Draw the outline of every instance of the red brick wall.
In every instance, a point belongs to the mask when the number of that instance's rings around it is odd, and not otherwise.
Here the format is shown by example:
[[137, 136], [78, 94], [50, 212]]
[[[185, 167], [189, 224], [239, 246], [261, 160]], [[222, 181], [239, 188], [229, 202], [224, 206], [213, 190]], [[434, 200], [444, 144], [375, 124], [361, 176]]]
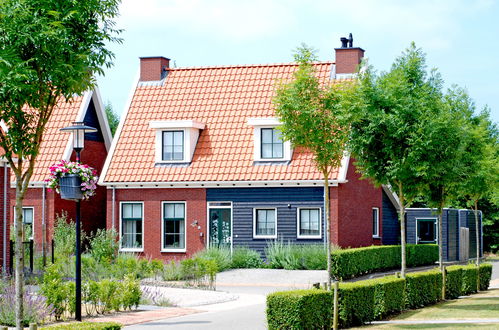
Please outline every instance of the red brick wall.
[[[0, 202], [2, 206], [0, 208], [0, 269], [2, 269], [4, 262], [4, 250], [6, 253], [6, 259], [5, 261], [6, 267], [9, 267], [10, 251], [9, 247], [10, 227], [10, 214], [8, 211], [10, 208], [10, 179], [8, 181], [7, 189], [5, 189], [4, 184], [4, 169], [2, 165], [0, 168]], [[4, 235], [3, 237], [4, 229], [4, 215], [5, 211], [7, 214], [7, 225], [5, 226], [6, 232], [5, 247], [4, 244]], [[4, 204], [4, 199], [5, 193], [7, 196], [7, 209], [5, 209]], [[7, 178], [10, 178], [10, 173], [10, 169], [8, 169]]]
[[336, 53], [335, 59], [336, 71], [337, 74], [353, 73], [357, 72], [358, 67], [361, 61], [364, 56], [364, 50], [360, 48], [357, 47], [353, 48], [339, 48], [335, 49]]
[[381, 188], [376, 188], [366, 179], [360, 181], [360, 174], [356, 172], [353, 159], [351, 158], [347, 173], [347, 178], [348, 182], [335, 187], [331, 188], [331, 196], [337, 189], [337, 200], [331, 199], [331, 209], [337, 211], [337, 218], [333, 218], [332, 231], [332, 242], [338, 244], [342, 247], [354, 247], [367, 246], [375, 244], [381, 244], [381, 239], [372, 237], [372, 207], [379, 207], [379, 217], [380, 221], [379, 236], [382, 236], [381, 220], [382, 218], [382, 192]]
[[[206, 206], [206, 189], [182, 189], [116, 189], [115, 208], [115, 218], [116, 230], [119, 231], [120, 225], [120, 202], [133, 201], [139, 201], [144, 203], [143, 215], [144, 217], [144, 225], [143, 229], [144, 239], [144, 251], [140, 255], [152, 258], [167, 260], [182, 259], [190, 256], [205, 247], [206, 233], [206, 215], [207, 211]], [[186, 201], [186, 227], [187, 231], [186, 244], [187, 251], [183, 253], [161, 252], [161, 201]], [[112, 228], [112, 189], [108, 189], [107, 194], [107, 228]], [[201, 228], [190, 225], [196, 220]]]
[[161, 80], [161, 76], [165, 68], [169, 68], [169, 59], [162, 57], [146, 57], [140, 59], [140, 81], [156, 81]]
[[[81, 215], [82, 229], [88, 234], [95, 231], [99, 228], [106, 228], [106, 187], [98, 187], [95, 196], [81, 202]], [[62, 200], [58, 194], [47, 189], [46, 192], [46, 199], [47, 245], [52, 240], [53, 228], [54, 228], [56, 215], [67, 211], [68, 218], [75, 220], [76, 210], [76, 204], [72, 201]], [[42, 235], [42, 188], [28, 188], [24, 200], [23, 207], [34, 207], [34, 241], [37, 249], [41, 251]], [[87, 164], [96, 169], [99, 175], [103, 167], [107, 151], [103, 142], [90, 141], [86, 140], [84, 149], [81, 154], [83, 163]], [[12, 187], [10, 197], [11, 206], [10, 211], [11, 219], [13, 219], [15, 200], [15, 188]], [[74, 152], [70, 160], [75, 161]], [[47, 178], [49, 174], [49, 170], [47, 168]]]

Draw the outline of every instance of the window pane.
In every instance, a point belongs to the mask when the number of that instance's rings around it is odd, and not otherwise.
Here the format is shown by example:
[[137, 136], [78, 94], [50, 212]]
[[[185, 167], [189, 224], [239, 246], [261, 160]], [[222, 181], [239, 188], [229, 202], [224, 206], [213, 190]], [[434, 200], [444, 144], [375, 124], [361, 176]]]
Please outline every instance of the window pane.
[[165, 210], [165, 218], [173, 218], [175, 217], [174, 214], [175, 205], [173, 204], [164, 204]]
[[275, 143], [282, 144], [282, 135], [280, 131], [276, 129], [274, 129], [272, 130], [273, 134], [273, 142]]
[[373, 209], [372, 211], [373, 227], [373, 235], [376, 236], [378, 235], [378, 211], [377, 209]]
[[174, 143], [172, 143], [176, 146], [183, 146], [183, 131], [175, 131], [174, 134]]
[[261, 135], [262, 143], [272, 143], [273, 139], [272, 138], [272, 129], [261, 129]]
[[127, 203], [122, 205], [122, 227], [121, 248], [142, 248], [142, 233], [143, 229], [142, 216], [142, 204], [138, 203]]
[[163, 145], [165, 146], [169, 146], [173, 145], [173, 132], [170, 132], [166, 131], [168, 132], [163, 132]]
[[174, 146], [173, 149], [173, 160], [183, 160], [183, 147], [181, 146]]
[[138, 219], [138, 218], [142, 218], [142, 205], [140, 204], [133, 204], [133, 212], [132, 217]]
[[123, 214], [122, 217], [125, 218], [132, 218], [132, 205], [130, 204], [123, 204], [122, 206], [122, 210]]
[[274, 144], [273, 147], [273, 158], [283, 158], [283, 147], [282, 143], [278, 144]]
[[272, 144], [262, 143], [261, 150], [261, 157], [264, 158], [272, 158]]
[[174, 249], [185, 249], [185, 204], [181, 203], [165, 203], [165, 209], [163, 223], [163, 229], [164, 235], [163, 244], [163, 248]]
[[256, 229], [255, 231], [257, 235], [275, 235], [276, 230], [275, 227], [275, 210], [271, 210], [259, 209], [261, 210], [257, 210]]
[[175, 206], [175, 217], [178, 218], [184, 218], [184, 204], [178, 203], [179, 204], [174, 204]]
[[307, 236], [318, 236], [320, 233], [320, 209], [300, 209], [300, 235]]
[[28, 224], [34, 223], [33, 222], [33, 209], [31, 208], [23, 208], [23, 223]]
[[304, 230], [309, 230], [310, 228], [309, 223], [310, 225], [310, 211], [308, 210], [302, 210], [300, 211], [301, 213], [300, 217], [301, 221], [301, 229]]

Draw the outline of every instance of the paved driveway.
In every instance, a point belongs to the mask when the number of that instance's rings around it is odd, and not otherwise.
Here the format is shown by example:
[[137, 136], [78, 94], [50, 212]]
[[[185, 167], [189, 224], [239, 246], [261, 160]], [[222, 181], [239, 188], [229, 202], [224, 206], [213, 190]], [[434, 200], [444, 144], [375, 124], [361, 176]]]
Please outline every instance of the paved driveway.
[[[272, 292], [305, 288], [310, 288], [313, 283], [327, 281], [327, 271], [297, 271], [262, 269], [246, 269], [244, 270], [231, 270], [217, 274], [217, 291], [223, 291], [233, 295], [237, 295], [238, 299], [222, 303], [197, 306], [196, 309], [204, 312], [189, 315], [145, 323], [127, 327], [124, 329], [162, 329], [166, 328], [183, 329], [266, 329], [265, 307], [266, 295]], [[204, 292], [200, 291], [197, 300], [203, 299]]]

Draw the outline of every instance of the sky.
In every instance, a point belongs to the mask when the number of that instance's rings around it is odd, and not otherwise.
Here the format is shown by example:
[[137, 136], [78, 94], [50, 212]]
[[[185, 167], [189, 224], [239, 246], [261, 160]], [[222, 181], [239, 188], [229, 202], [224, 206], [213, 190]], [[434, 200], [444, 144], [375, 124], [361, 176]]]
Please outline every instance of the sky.
[[320, 61], [334, 61], [334, 48], [341, 47], [340, 38], [353, 34], [354, 46], [363, 48], [369, 63], [379, 72], [389, 70], [392, 63], [412, 41], [426, 53], [428, 68], [438, 68], [448, 88], [455, 84], [467, 89], [479, 109], [489, 106], [493, 120], [499, 124], [499, 0], [341, 0], [150, 0], [122, 0], [117, 27], [124, 30], [120, 36], [124, 43], [108, 45], [115, 55], [113, 67], [105, 70], [105, 75], [97, 78], [104, 104], [110, 103], [117, 114], [122, 113], [132, 87], [136, 82], [139, 65], [139, 57], [154, 56], [164, 56], [171, 59], [175, 67], [274, 63], [291, 62], [294, 49], [304, 43], [316, 49]]

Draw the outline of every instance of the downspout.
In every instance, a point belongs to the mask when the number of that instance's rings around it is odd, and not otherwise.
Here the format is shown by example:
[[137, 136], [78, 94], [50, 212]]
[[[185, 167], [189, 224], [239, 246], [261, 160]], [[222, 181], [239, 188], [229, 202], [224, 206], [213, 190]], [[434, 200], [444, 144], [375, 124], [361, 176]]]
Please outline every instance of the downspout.
[[7, 241], [7, 225], [8, 227], [7, 218], [8, 207], [7, 203], [8, 183], [8, 172], [7, 163], [4, 163], [4, 186], [3, 203], [4, 207], [3, 212], [3, 261], [2, 268], [3, 272], [6, 272], [7, 266], [7, 250], [8, 246]]
[[115, 201], [116, 189], [113, 185], [112, 190], [112, 229], [116, 230], [115, 221]]
[[47, 185], [43, 184], [42, 191], [42, 258], [43, 266], [47, 265], [46, 264], [46, 233], [46, 186]]

